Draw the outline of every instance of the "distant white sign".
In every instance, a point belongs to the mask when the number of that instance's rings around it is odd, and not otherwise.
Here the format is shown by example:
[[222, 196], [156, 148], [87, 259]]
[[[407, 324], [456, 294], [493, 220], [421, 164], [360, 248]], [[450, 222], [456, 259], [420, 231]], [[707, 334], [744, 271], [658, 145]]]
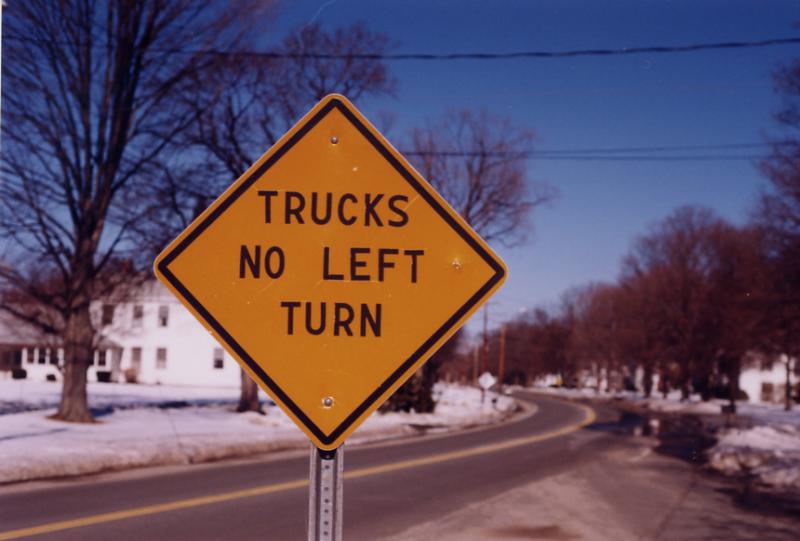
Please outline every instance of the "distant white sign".
[[485, 372], [479, 377], [478, 381], [479, 385], [485, 390], [489, 389], [498, 381], [490, 372]]

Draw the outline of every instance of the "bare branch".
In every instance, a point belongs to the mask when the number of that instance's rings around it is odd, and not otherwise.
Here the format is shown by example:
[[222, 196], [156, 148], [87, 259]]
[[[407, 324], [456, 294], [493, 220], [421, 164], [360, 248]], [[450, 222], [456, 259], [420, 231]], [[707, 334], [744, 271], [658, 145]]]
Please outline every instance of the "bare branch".
[[533, 209], [553, 200], [557, 194], [551, 186], [527, 180], [527, 163], [521, 158], [521, 149], [529, 149], [534, 136], [531, 132], [517, 128], [508, 119], [491, 115], [485, 111], [475, 112], [464, 110], [451, 112], [437, 122], [412, 131], [410, 144], [412, 161], [419, 171], [454, 207], [473, 228], [487, 240], [497, 240], [507, 245], [515, 245], [523, 241], [529, 229], [527, 218]]

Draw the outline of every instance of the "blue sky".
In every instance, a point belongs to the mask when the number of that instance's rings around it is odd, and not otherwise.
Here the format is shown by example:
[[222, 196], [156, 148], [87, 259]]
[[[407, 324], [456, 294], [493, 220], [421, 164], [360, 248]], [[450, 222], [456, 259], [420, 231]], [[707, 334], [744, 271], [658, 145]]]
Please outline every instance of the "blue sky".
[[[389, 70], [398, 83], [395, 96], [356, 103], [369, 118], [376, 118], [380, 111], [393, 111], [397, 119], [388, 137], [396, 141], [408, 129], [453, 108], [483, 108], [512, 117], [517, 125], [535, 130], [537, 149], [561, 149], [722, 144], [760, 142], [773, 128], [772, 114], [780, 102], [772, 89], [771, 75], [776, 67], [800, 55], [800, 45], [738, 50], [561, 59], [432, 62], [390, 61]], [[583, 2], [407, 1], [287, 1], [271, 29], [273, 37], [313, 20], [330, 29], [362, 20], [373, 30], [385, 33], [398, 45], [394, 52], [499, 52], [612, 48], [753, 40], [799, 36], [800, 1], [587, 1]], [[491, 320], [495, 324], [533, 306], [552, 303], [570, 286], [616, 278], [620, 260], [636, 236], [682, 204], [703, 204], [736, 223], [743, 222], [763, 179], [751, 161], [657, 162], [593, 162], [529, 160], [529, 178], [556, 186], [561, 195], [550, 207], [537, 210], [531, 219], [534, 230], [526, 244], [512, 249], [497, 248], [510, 267], [510, 280], [492, 301]], [[740, 154], [761, 153], [763, 149], [736, 151]]]

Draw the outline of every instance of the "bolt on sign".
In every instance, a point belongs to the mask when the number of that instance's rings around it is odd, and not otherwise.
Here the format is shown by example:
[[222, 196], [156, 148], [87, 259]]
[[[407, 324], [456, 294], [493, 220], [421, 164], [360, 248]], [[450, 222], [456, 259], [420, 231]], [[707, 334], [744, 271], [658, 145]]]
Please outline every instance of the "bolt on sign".
[[155, 274], [214, 336], [321, 450], [333, 450], [435, 352], [504, 281], [507, 272], [503, 262], [344, 96], [332, 95], [325, 97], [212, 204], [156, 258]]

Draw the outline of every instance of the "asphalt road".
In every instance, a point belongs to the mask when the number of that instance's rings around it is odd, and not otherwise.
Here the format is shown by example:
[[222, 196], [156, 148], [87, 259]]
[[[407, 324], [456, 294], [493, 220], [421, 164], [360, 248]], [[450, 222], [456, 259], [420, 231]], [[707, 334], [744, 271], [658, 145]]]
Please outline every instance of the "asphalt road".
[[[101, 476], [91, 479], [51, 482], [0, 488], [0, 539], [118, 540], [167, 539], [304, 539], [306, 534], [308, 453], [289, 453], [266, 459], [169, 468]], [[522, 398], [536, 404], [538, 413], [498, 426], [444, 436], [413, 439], [387, 444], [347, 448], [344, 458], [345, 474], [344, 535], [347, 540], [371, 540], [385, 537], [520, 486], [563, 471], [614, 442], [601, 431], [580, 429], [595, 414], [587, 408], [554, 399], [527, 395]], [[613, 420], [614, 413], [600, 410], [599, 421]]]

